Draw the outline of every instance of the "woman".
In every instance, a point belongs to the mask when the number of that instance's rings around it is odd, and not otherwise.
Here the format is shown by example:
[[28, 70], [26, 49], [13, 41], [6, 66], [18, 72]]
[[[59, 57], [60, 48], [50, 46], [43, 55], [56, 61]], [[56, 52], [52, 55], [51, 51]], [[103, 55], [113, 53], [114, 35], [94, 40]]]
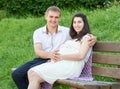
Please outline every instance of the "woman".
[[81, 13], [74, 15], [74, 17], [73, 17], [70, 29], [70, 32], [71, 40], [69, 40], [64, 44], [60, 47], [59, 51], [55, 51], [55, 53], [53, 59], [51, 59], [51, 62], [45, 63], [32, 68], [28, 71], [28, 75], [29, 83], [28, 89], [41, 89], [40, 86], [40, 84], [46, 81], [47, 82], [51, 84], [52, 84], [58, 79], [65, 79], [74, 77], [78, 77], [80, 75], [85, 63], [86, 61], [87, 63], [88, 58], [90, 55], [92, 47], [89, 47], [89, 42], [90, 36], [87, 34], [90, 33], [89, 25], [87, 19], [85, 15]]

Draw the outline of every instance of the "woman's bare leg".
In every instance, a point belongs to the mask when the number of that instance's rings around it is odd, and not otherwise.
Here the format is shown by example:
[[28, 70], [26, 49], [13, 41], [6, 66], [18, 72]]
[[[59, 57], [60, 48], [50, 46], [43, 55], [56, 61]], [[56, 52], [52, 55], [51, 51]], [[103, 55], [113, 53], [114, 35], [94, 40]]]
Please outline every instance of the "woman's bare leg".
[[28, 89], [41, 89], [40, 84], [41, 83], [45, 81], [41, 78], [40, 77], [37, 73], [31, 70], [29, 70], [28, 73], [28, 78], [29, 82]]

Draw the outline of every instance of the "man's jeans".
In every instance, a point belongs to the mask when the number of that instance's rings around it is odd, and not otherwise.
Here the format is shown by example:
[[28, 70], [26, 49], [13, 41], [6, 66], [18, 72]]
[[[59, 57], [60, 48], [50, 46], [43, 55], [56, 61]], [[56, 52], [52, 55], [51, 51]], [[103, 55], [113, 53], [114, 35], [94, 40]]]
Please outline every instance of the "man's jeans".
[[46, 61], [50, 59], [45, 59], [35, 58], [35, 59], [26, 63], [18, 68], [14, 71], [12, 73], [12, 77], [14, 81], [18, 88], [19, 89], [27, 89], [28, 85], [28, 83], [27, 72], [30, 68], [43, 63], [48, 62]]

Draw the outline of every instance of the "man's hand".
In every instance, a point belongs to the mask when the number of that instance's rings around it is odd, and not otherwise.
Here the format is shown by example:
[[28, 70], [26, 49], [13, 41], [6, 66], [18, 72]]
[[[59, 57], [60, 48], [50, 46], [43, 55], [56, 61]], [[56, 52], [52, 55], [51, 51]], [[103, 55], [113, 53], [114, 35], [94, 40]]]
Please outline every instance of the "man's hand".
[[54, 62], [61, 61], [62, 60], [62, 56], [59, 52], [59, 50], [55, 50], [57, 51], [54, 51], [53, 58], [51, 60]]
[[48, 59], [49, 57], [51, 60], [51, 61], [55, 62], [60, 60], [60, 54], [57, 52], [60, 50], [56, 50], [54, 51], [49, 53]]
[[90, 47], [94, 46], [94, 45], [96, 42], [97, 41], [96, 36], [93, 36], [92, 34], [88, 34], [86, 35], [90, 36], [89, 41], [89, 45]]

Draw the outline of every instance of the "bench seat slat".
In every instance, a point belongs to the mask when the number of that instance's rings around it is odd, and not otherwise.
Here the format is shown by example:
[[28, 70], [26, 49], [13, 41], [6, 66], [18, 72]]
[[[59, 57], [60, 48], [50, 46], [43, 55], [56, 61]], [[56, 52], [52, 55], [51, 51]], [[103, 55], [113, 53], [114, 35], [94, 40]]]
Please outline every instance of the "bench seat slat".
[[93, 57], [92, 62], [95, 63], [100, 63], [107, 64], [120, 65], [120, 56], [119, 55], [115, 55], [105, 54], [93, 54]]
[[[77, 81], [77, 80], [64, 80], [65, 79], [61, 80], [61, 79], [58, 80], [55, 83], [59, 84], [66, 85], [66, 86], [75, 87], [75, 88], [79, 88], [79, 89], [117, 89], [117, 88], [115, 88], [117, 86], [117, 87], [120, 87], [120, 82], [103, 82], [103, 81]], [[119, 89], [119, 88], [118, 89]]]
[[120, 82], [107, 82], [105, 83], [110, 84], [111, 88], [109, 89], [120, 89]]
[[78, 86], [77, 87], [77, 88], [84, 89], [85, 89], [84, 84], [80, 84], [79, 86], [79, 84], [76, 80], [76, 82], [72, 82], [75, 80], [71, 80], [71, 81], [63, 79], [64, 80], [58, 79], [55, 83], [64, 85], [74, 87]]
[[120, 42], [98, 42], [94, 45], [93, 50], [95, 51], [108, 52], [120, 52]]
[[100, 67], [94, 66], [92, 66], [92, 74], [95, 75], [107, 77], [118, 79], [120, 79], [120, 68], [112, 68], [106, 67], [102, 67], [98, 66]]

